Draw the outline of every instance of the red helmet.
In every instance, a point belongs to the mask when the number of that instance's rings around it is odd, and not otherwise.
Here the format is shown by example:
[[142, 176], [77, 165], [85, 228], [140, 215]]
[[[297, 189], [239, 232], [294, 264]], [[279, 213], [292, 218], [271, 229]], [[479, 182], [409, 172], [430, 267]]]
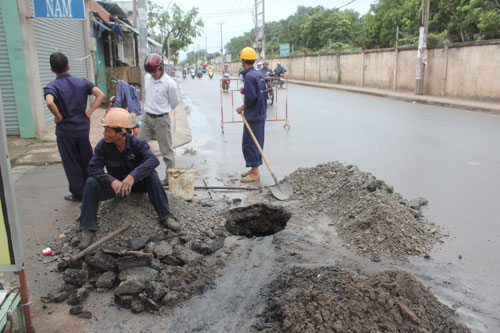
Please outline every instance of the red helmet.
[[146, 58], [144, 64], [144, 68], [146, 72], [151, 73], [155, 72], [159, 67], [163, 72], [164, 68], [164, 65], [162, 57], [159, 54], [155, 53], [150, 53]]

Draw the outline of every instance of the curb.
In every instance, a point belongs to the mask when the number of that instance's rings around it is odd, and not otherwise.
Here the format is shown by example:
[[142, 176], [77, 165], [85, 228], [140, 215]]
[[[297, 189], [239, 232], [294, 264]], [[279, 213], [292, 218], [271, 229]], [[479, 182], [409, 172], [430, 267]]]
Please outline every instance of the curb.
[[444, 99], [437, 96], [425, 95], [408, 95], [404, 93], [394, 93], [382, 90], [363, 89], [358, 87], [337, 85], [311, 82], [307, 81], [293, 80], [288, 80], [289, 83], [301, 85], [335, 90], [368, 95], [379, 97], [388, 98], [396, 100], [431, 105], [478, 112], [500, 116], [500, 107], [492, 102], [491, 105], [481, 105], [489, 102], [485, 102], [470, 100], [465, 101]]

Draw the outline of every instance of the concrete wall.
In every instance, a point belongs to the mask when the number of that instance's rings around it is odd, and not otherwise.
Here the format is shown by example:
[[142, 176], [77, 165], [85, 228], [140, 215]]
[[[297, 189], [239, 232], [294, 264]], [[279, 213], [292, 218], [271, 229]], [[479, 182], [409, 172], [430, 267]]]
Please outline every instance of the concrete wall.
[[[288, 79], [329, 83], [406, 91], [415, 91], [417, 50], [413, 48], [397, 49], [372, 50], [363, 52], [268, 59], [271, 69], [275, 68], [278, 61], [288, 70], [287, 75]], [[455, 44], [445, 47], [428, 50], [428, 64], [426, 68], [424, 94], [448, 96], [470, 99], [500, 100], [500, 39], [482, 42]], [[231, 64], [231, 71], [236, 74], [239, 70], [240, 62]]]

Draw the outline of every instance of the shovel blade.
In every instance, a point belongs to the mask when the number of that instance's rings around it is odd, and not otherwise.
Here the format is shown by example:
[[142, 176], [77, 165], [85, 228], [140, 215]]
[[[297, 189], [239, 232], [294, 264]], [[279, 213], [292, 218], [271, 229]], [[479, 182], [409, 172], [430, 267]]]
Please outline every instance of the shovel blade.
[[290, 183], [286, 180], [285, 180], [280, 183], [275, 185], [270, 186], [270, 190], [274, 197], [278, 199], [279, 200], [287, 200], [292, 194], [293, 196], [293, 189]]

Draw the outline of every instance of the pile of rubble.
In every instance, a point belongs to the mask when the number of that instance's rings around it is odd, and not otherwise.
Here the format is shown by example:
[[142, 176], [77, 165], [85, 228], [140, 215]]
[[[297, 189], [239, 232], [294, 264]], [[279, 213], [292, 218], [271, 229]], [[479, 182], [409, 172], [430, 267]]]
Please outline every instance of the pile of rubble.
[[331, 162], [310, 168], [301, 168], [290, 174], [287, 178], [293, 186], [294, 194], [291, 199], [299, 201], [300, 208], [315, 213], [324, 213], [331, 217], [338, 233], [344, 242], [346, 247], [363, 254], [399, 256], [404, 255], [419, 255], [427, 253], [439, 238], [439, 231], [437, 227], [421, 217], [421, 207], [427, 204], [427, 200], [420, 198], [409, 201], [405, 200], [400, 194], [394, 192], [393, 188], [369, 173], [362, 172], [355, 166], [349, 165], [345, 166], [338, 162]]
[[220, 254], [213, 254], [223, 246], [227, 233], [224, 228], [225, 219], [211, 207], [204, 207], [199, 203], [190, 203], [169, 194], [170, 205], [183, 229], [174, 234], [160, 226], [155, 212], [146, 195], [138, 194], [122, 199], [109, 200], [102, 203], [99, 210], [99, 228], [95, 239], [97, 240], [124, 225], [129, 225], [128, 229], [103, 245], [96, 251], [87, 255], [81, 260], [72, 262], [69, 257], [77, 253], [78, 238], [76, 226], [68, 233], [73, 236], [72, 242], [65, 242], [63, 237], [55, 250], [58, 255], [58, 270], [63, 273], [64, 284], [59, 291], [42, 299], [45, 303], [66, 301], [73, 306], [69, 313], [86, 318], [91, 316], [90, 312], [83, 309], [83, 303], [91, 292], [106, 292], [112, 289], [115, 303], [136, 313], [146, 310], [158, 311], [162, 305], [174, 306], [211, 287], [223, 263]]
[[261, 322], [254, 327], [257, 331], [276, 332], [455, 332], [471, 332], [467, 327], [456, 322], [456, 315], [453, 310], [442, 304], [419, 282], [410, 274], [400, 271], [385, 271], [367, 278], [358, 277], [335, 267], [324, 267], [312, 269], [295, 267], [289, 271], [281, 274], [271, 285], [271, 290]]

